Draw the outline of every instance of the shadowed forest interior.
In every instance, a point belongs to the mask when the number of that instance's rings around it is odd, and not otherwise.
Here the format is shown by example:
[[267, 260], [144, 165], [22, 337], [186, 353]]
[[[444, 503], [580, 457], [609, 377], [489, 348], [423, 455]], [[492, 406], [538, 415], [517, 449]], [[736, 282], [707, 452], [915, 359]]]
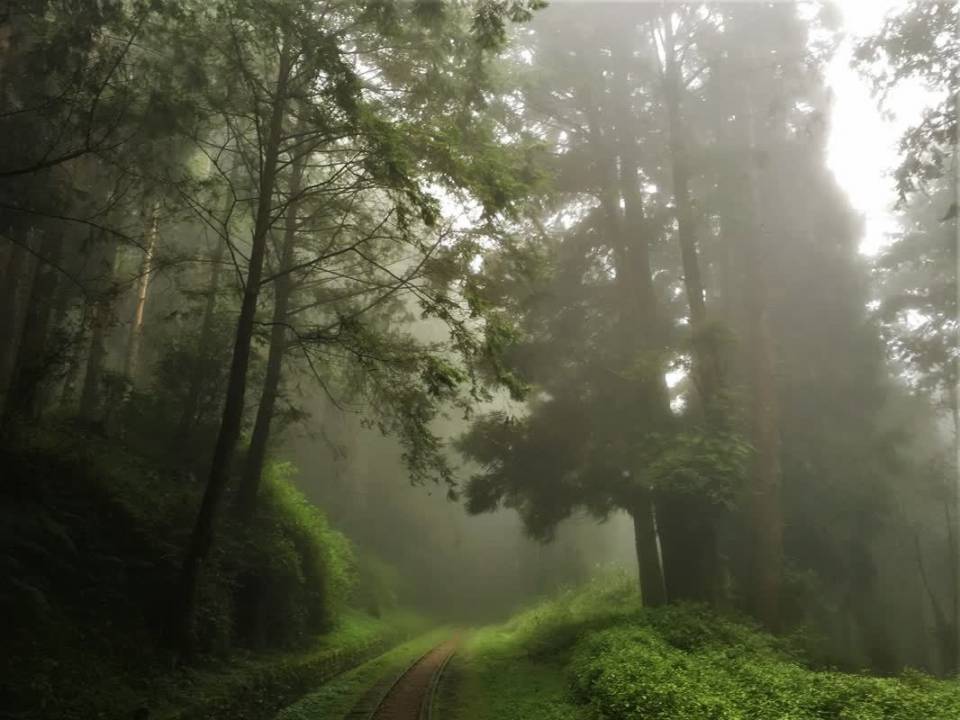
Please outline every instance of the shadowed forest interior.
[[960, 718], [960, 525], [957, 247], [960, 11], [954, 2], [617, 2], [517, 0], [10, 0], [0, 5], [0, 511], [0, 718], [222, 718], [302, 720], [436, 716], [458, 720], [947, 719]]

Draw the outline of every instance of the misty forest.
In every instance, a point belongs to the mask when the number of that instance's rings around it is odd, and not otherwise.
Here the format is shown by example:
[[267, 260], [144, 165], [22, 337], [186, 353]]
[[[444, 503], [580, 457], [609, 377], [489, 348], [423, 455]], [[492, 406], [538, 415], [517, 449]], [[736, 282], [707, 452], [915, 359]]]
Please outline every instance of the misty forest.
[[957, 285], [960, 76], [960, 5], [942, 0], [766, 2], [469, 0], [8, 0], [0, 5], [0, 719], [21, 720], [577, 720], [955, 720], [960, 717], [960, 404]]

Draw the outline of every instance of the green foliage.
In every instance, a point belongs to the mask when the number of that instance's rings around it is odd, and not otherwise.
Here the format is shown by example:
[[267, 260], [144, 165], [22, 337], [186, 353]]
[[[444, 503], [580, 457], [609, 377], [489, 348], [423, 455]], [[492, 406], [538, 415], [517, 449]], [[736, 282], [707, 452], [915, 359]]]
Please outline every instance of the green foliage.
[[454, 691], [447, 697], [441, 697], [440, 714], [455, 720], [571, 720], [584, 717], [584, 709], [573, 702], [565, 667], [567, 655], [578, 638], [592, 629], [602, 628], [631, 616], [638, 611], [639, 599], [634, 581], [622, 572], [610, 572], [581, 587], [567, 590], [554, 597], [538, 603], [521, 612], [502, 625], [483, 628], [471, 634], [462, 651], [452, 664], [450, 672]]
[[[942, 91], [936, 105], [925, 112], [920, 122], [907, 130], [901, 140], [901, 163], [895, 174], [897, 186], [902, 201], [915, 193], [925, 190], [931, 182], [949, 176], [952, 150], [956, 146], [958, 122], [956, 108], [958, 96], [957, 77], [960, 70], [960, 39], [956, 31], [960, 16], [960, 9], [952, 2], [914, 0], [898, 13], [888, 18], [878, 34], [861, 42], [856, 49], [856, 60], [861, 70], [872, 76], [876, 87], [883, 95], [905, 80], [922, 80], [930, 87]], [[951, 211], [956, 214], [956, 202]]]
[[[708, 630], [711, 625], [725, 622], [714, 617], [707, 623], [685, 621], [689, 629], [707, 630], [706, 635], [670, 632], [670, 622], [632, 622], [594, 634], [578, 644], [571, 665], [574, 687], [578, 700], [590, 704], [601, 718], [689, 719], [738, 720], [742, 718], [816, 720], [829, 717], [845, 720], [908, 720], [953, 718], [960, 712], [960, 687], [954, 682], [916, 681], [916, 676], [884, 679], [831, 672], [815, 672], [776, 650], [772, 641], [753, 631], [729, 628], [718, 633]], [[673, 610], [673, 620], [686, 612]]]
[[742, 618], [726, 618], [702, 606], [670, 606], [653, 610], [645, 609], [600, 630], [583, 635], [573, 650], [570, 670], [576, 701], [589, 704], [600, 718], [689, 719], [738, 720], [747, 718], [813, 720], [836, 717], [845, 720], [908, 720], [952, 718], [960, 711], [960, 684], [954, 681], [939, 681], [913, 672], [896, 679], [813, 670], [790, 642], [769, 635]]
[[623, 571], [614, 571], [600, 576], [584, 586], [568, 589], [555, 597], [541, 602], [520, 613], [504, 624], [501, 632], [512, 635], [512, 641], [525, 650], [528, 654], [545, 656], [570, 647], [579, 635], [590, 628], [606, 626], [618, 618], [628, 617], [637, 611], [639, 603], [635, 582]]
[[[911, 670], [894, 679], [812, 669], [791, 642], [771, 636], [740, 617], [727, 617], [696, 605], [643, 609], [628, 577], [608, 575], [528, 609], [502, 626], [485, 628], [470, 638], [460, 670], [462, 694], [448, 710], [452, 718], [569, 718], [671, 720], [946, 720], [960, 713], [960, 682], [936, 680]], [[566, 674], [570, 685], [555, 681]]]
[[[6, 626], [0, 639], [5, 649], [0, 694], [3, 706], [36, 717], [93, 717], [109, 708], [111, 716], [122, 716], [153, 695], [169, 695], [173, 706], [198, 681], [190, 668], [173, 677], [157, 637], [178, 568], [177, 563], [202, 488], [190, 475], [166, 469], [100, 437], [66, 428], [47, 427], [22, 436], [15, 446], [3, 446], [2, 510], [0, 608], [19, 622]], [[344, 613], [358, 573], [350, 544], [291, 483], [292, 466], [276, 465], [269, 468], [260, 507], [246, 529], [225, 517], [223, 542], [211, 557], [199, 594], [197, 631], [202, 665], [210, 659], [242, 656], [246, 648], [273, 649], [317, 648], [362, 650], [390, 634], [389, 623]], [[230, 682], [261, 688], [263, 697], [275, 696], [284, 686], [310, 688], [319, 667], [346, 660], [337, 654], [322, 660], [295, 654], [244, 665]], [[319, 646], [316, 635], [328, 633]]]
[[495, 49], [505, 44], [507, 21], [518, 22], [525, 22], [530, 20], [534, 11], [544, 8], [547, 4], [545, 0], [480, 0], [476, 5], [473, 27], [474, 33], [479, 44], [486, 49]]
[[356, 570], [352, 548], [346, 537], [331, 528], [322, 512], [307, 500], [291, 481], [296, 469], [290, 463], [275, 463], [265, 469], [262, 492], [255, 516], [247, 528], [227, 526], [224, 541], [222, 566], [230, 584], [238, 587], [239, 613], [247, 615], [239, 629], [251, 635], [255, 642], [261, 643], [268, 637], [270, 645], [292, 645], [329, 628], [337, 612], [343, 609], [355, 580]]
[[893, 241], [877, 259], [874, 274], [879, 302], [876, 314], [884, 333], [889, 353], [895, 362], [910, 368], [909, 382], [943, 406], [951, 407], [951, 395], [957, 383], [957, 219], [948, 217], [956, 192], [955, 183], [941, 180], [930, 184], [926, 193], [913, 196], [900, 217], [901, 230], [892, 237]]
[[714, 506], [732, 508], [746, 476], [752, 449], [741, 436], [732, 433], [710, 432], [681, 432], [669, 436], [656, 433], [646, 436], [641, 443], [639, 466], [644, 468], [652, 486], [665, 491], [705, 499]]
[[[232, 320], [218, 314], [207, 328], [206, 337], [200, 338], [199, 330], [176, 335], [167, 339], [158, 349], [150, 390], [127, 388], [128, 395], [125, 402], [117, 403], [119, 417], [115, 418], [127, 443], [135, 447], [138, 452], [162, 461], [169, 459], [169, 448], [175, 448], [180, 463], [197, 467], [199, 473], [206, 465], [206, 457], [213, 446], [222, 408], [222, 400], [226, 386], [232, 342]], [[263, 374], [262, 362], [254, 356], [249, 373], [251, 380], [259, 381]], [[188, 410], [192, 393], [194, 405], [192, 416]]]

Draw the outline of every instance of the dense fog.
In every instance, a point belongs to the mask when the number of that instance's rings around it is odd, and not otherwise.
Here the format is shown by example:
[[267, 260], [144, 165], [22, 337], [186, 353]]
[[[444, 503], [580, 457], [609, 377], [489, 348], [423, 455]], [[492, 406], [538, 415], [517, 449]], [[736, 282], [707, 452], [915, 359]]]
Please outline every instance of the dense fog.
[[[960, 395], [957, 376], [958, 8], [951, 2], [542, 2], [538, 0], [284, 0], [12, 2], [0, 12], [0, 444], [4, 465], [0, 605], [16, 622], [0, 643], [11, 649], [0, 707], [18, 717], [106, 716], [138, 705], [184, 708], [194, 673], [354, 642], [357, 657], [429, 627], [457, 626], [472, 639], [435, 644], [436, 679], [463, 641], [462, 698], [513, 697], [480, 682], [500, 650], [467, 627], [514, 618], [497, 637], [525, 637], [526, 622], [553, 629], [555, 636], [530, 635], [547, 668], [569, 667], [557, 696], [607, 717], [686, 717], [678, 706], [605, 705], [605, 663], [639, 668], [631, 692], [644, 699], [667, 682], [653, 671], [692, 636], [735, 638], [749, 668], [794, 661], [813, 672], [869, 672], [934, 705], [957, 691], [911, 672], [952, 679], [960, 667]], [[308, 680], [285, 680], [284, 691], [263, 690], [255, 717], [280, 710]]]

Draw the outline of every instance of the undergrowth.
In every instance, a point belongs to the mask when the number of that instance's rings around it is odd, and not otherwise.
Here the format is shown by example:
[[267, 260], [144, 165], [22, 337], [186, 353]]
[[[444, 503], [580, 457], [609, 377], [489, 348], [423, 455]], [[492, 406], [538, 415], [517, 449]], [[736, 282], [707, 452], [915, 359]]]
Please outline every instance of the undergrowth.
[[459, 663], [459, 696], [444, 711], [455, 720], [479, 720], [492, 717], [505, 720], [571, 720], [576, 717], [600, 720], [954, 720], [960, 716], [960, 682], [934, 679], [913, 671], [887, 678], [817, 669], [806, 661], [802, 643], [794, 639], [773, 637], [745, 618], [724, 616], [703, 607], [678, 605], [655, 609], [642, 609], [630, 579], [615, 573], [544, 602], [499, 625], [476, 632]]
[[[204, 484], [189, 473], [159, 463], [100, 435], [74, 427], [49, 425], [26, 433], [0, 447], [0, 613], [14, 620], [0, 627], [0, 710], [25, 718], [123, 717], [138, 707], [157, 703], [175, 686], [190, 697], [197, 675], [209, 667], [241, 667], [247, 657], [294, 656], [327, 648], [321, 640], [326, 636], [352, 649], [392, 634], [387, 621], [346, 613], [362, 570], [347, 539], [331, 527], [320, 510], [308, 502], [292, 482], [293, 466], [272, 464], [266, 472], [257, 511], [251, 522], [238, 523], [228, 501], [219, 523], [216, 547], [206, 563], [199, 591], [195, 637], [199, 655], [189, 669], [175, 672], [159, 641], [170, 595]], [[390, 607], [376, 607], [376, 614], [391, 613]]]

